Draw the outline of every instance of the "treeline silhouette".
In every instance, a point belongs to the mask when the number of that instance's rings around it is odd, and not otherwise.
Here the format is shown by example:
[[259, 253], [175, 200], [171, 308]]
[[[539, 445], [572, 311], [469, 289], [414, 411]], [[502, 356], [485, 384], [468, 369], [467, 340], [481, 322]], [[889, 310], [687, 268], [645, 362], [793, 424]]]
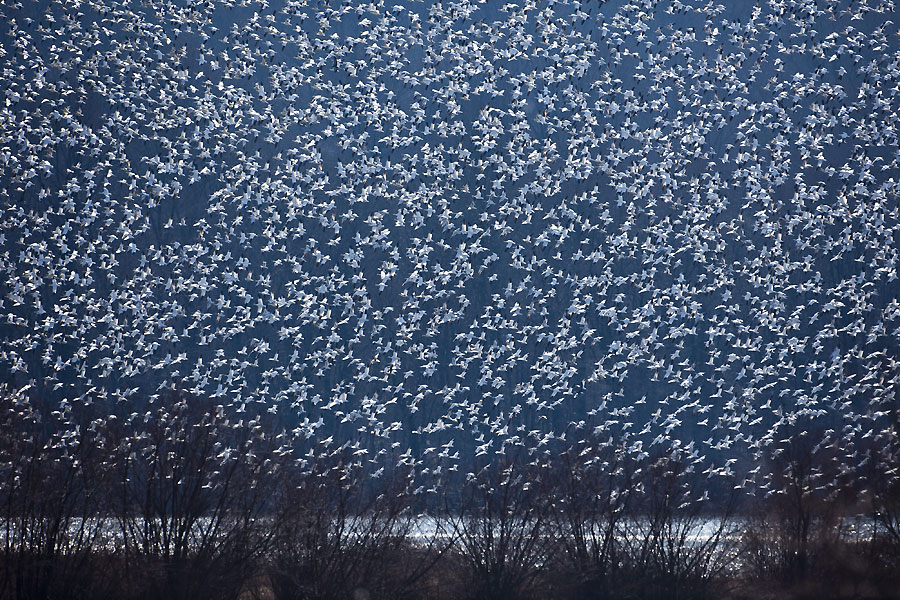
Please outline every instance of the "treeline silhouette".
[[[26, 394], [0, 393], [0, 600], [182, 599], [360, 600], [364, 599], [437, 600], [807, 598], [900, 598], [900, 488], [897, 484], [898, 447], [893, 438], [867, 449], [858, 473], [847, 473], [821, 442], [821, 434], [800, 429], [762, 465], [771, 480], [766, 492], [750, 497], [736, 481], [712, 489], [686, 453], [661, 452], [638, 463], [624, 446], [592, 444], [589, 438], [553, 454], [506, 454], [475, 469], [454, 486], [428, 485], [428, 478], [402, 464], [376, 473], [364, 466], [358, 445], [344, 444], [328, 456], [303, 455], [265, 415], [236, 422], [205, 401], [172, 391], [138, 414], [120, 405], [121, 415], [98, 403], [44, 405]], [[826, 483], [847, 479], [838, 489]]]

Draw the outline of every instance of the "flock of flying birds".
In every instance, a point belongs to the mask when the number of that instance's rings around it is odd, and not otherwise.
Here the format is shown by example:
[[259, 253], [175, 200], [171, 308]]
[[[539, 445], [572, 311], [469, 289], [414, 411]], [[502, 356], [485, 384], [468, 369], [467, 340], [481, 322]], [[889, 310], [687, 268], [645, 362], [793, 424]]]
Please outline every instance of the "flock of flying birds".
[[0, 374], [8, 392], [55, 398], [62, 407], [97, 401], [137, 420], [172, 387], [211, 400], [236, 428], [254, 427], [273, 412], [297, 454], [313, 459], [346, 449], [375, 477], [399, 463], [436, 476], [516, 451], [538, 457], [571, 442], [623, 449], [638, 462], [675, 451], [708, 478], [731, 477], [748, 490], [771, 485], [762, 463], [799, 436], [816, 440], [816, 451], [839, 454], [842, 474], [862, 473], [873, 460], [867, 448], [894, 440], [900, 404], [900, 285], [897, 274], [900, 245], [900, 56], [893, 0], [630, 1], [526, 0], [510, 2], [186, 0], [7, 1], [0, 8]]

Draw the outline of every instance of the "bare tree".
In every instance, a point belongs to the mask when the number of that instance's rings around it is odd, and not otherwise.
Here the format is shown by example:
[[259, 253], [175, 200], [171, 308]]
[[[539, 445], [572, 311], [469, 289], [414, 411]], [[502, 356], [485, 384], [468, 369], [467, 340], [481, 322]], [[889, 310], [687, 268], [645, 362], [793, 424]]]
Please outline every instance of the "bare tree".
[[540, 593], [540, 577], [545, 571], [552, 546], [551, 505], [545, 493], [546, 465], [523, 464], [512, 457], [504, 457], [470, 477], [463, 491], [456, 512], [451, 508], [448, 512], [451, 529], [458, 541], [457, 552], [463, 564], [466, 596], [479, 600], [511, 600], [533, 597]]
[[896, 573], [900, 568], [900, 403], [898, 379], [890, 367], [891, 362], [883, 359], [879, 362], [882, 387], [885, 391], [878, 400], [888, 426], [870, 436], [868, 446], [862, 450], [867, 460], [867, 477], [868, 489], [871, 499], [871, 513], [874, 529], [872, 537], [873, 552], [879, 554], [874, 558], [885, 562], [887, 567]]
[[656, 457], [645, 469], [637, 487], [641, 497], [624, 533], [628, 567], [634, 575], [631, 586], [639, 588], [639, 596], [647, 598], [706, 598], [711, 596], [711, 584], [723, 576], [729, 565], [733, 564], [737, 550], [737, 527], [733, 518], [736, 496], [733, 491], [721, 509], [711, 513], [704, 504], [703, 498], [708, 490], [706, 478], [696, 472], [681, 453], [669, 452]]
[[608, 598], [613, 596], [624, 559], [623, 536], [634, 491], [634, 464], [625, 448], [611, 444], [599, 444], [592, 439], [561, 454], [552, 467], [552, 513], [553, 538], [561, 551], [554, 554], [556, 566], [561, 575], [560, 587], [566, 588], [569, 595], [579, 598]]
[[383, 481], [376, 481], [344, 451], [329, 457], [319, 457], [308, 471], [284, 478], [279, 507], [276, 512], [277, 535], [268, 570], [271, 591], [278, 600], [324, 600], [355, 597], [396, 598], [414, 598], [419, 596], [424, 577], [450, 546], [439, 532], [432, 532], [423, 545], [415, 544], [411, 536], [422, 519], [410, 508], [409, 473], [399, 471], [382, 476]]
[[75, 598], [88, 594], [92, 585], [88, 564], [100, 540], [103, 522], [98, 517], [97, 491], [92, 481], [95, 452], [94, 433], [85, 420], [86, 410], [76, 411], [68, 404], [53, 407], [35, 394], [4, 389], [0, 394], [0, 518], [2, 522], [2, 561], [0, 565], [0, 597], [27, 599]]
[[118, 525], [125, 558], [126, 577], [139, 596], [175, 598], [202, 596], [221, 598], [237, 597], [256, 566], [255, 560], [264, 552], [272, 535], [264, 520], [269, 487], [277, 467], [271, 433], [267, 439], [260, 420], [251, 421], [246, 427], [235, 428], [213, 405], [175, 391], [163, 397], [159, 405], [143, 415], [134, 415], [123, 424], [111, 423], [107, 430], [110, 453], [111, 509]]
[[769, 479], [767, 496], [757, 500], [749, 514], [744, 533], [745, 560], [750, 574], [762, 581], [777, 582], [781, 587], [791, 588], [815, 583], [824, 589], [843, 567], [838, 556], [846, 556], [851, 530], [856, 521], [842, 497], [842, 489], [834, 483], [839, 481], [835, 445], [823, 431], [798, 424], [773, 451], [768, 459]]

